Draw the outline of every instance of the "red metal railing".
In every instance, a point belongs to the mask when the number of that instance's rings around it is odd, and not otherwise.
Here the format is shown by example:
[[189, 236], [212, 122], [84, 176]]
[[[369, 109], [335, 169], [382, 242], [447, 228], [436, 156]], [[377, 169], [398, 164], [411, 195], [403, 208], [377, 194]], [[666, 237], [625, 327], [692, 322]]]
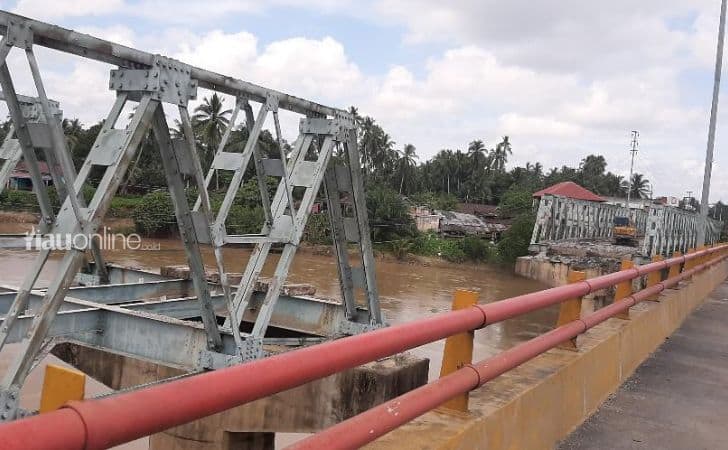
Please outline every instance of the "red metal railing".
[[724, 256], [686, 271], [675, 277], [658, 283], [613, 303], [590, 314], [516, 346], [488, 359], [468, 365], [453, 373], [377, 406], [288, 447], [295, 450], [331, 448], [343, 449], [358, 448], [368, 443], [459, 395], [477, 388], [489, 381], [599, 324], [608, 319], [628, 310], [638, 302], [644, 301], [670, 287], [725, 258]]
[[[328, 447], [316, 442], [333, 442], [335, 447], [362, 445], [372, 433], [376, 437], [458, 395], [474, 388], [585, 330], [709, 266], [727, 257], [728, 246], [722, 245], [697, 252], [571, 284], [466, 309], [440, 314], [427, 318], [276, 355], [268, 358], [104, 398], [70, 403], [56, 411], [0, 425], [0, 440], [4, 449], [98, 449], [111, 447], [244, 404], [350, 368], [463, 332], [476, 329], [574, 298], [675, 265], [715, 257], [712, 261], [685, 271], [678, 276], [629, 296], [586, 317], [561, 327], [482, 362], [470, 366], [400, 397], [408, 402], [397, 405], [402, 408], [393, 420], [380, 406], [331, 428], [300, 444], [306, 446]], [[339, 439], [342, 428], [353, 426], [351, 435], [345, 442]], [[409, 405], [409, 396], [414, 396], [415, 404]], [[375, 432], [369, 426], [376, 423]], [[360, 435], [365, 429], [367, 436]]]

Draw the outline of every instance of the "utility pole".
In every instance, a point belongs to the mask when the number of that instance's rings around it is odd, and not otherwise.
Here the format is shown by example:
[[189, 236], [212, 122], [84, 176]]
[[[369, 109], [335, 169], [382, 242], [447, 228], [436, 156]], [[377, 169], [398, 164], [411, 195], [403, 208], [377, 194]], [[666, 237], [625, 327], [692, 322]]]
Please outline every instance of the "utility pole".
[[698, 229], [697, 242], [697, 246], [705, 245], [705, 235], [707, 223], [708, 207], [714, 148], [716, 123], [717, 119], [719, 95], [725, 32], [726, 8], [727, 0], [722, 0], [719, 25], [715, 68], [713, 93], [706, 153], [704, 174], [700, 207], [700, 224]]
[[631, 197], [632, 183], [634, 163], [635, 156], [638, 150], [639, 143], [638, 140], [639, 136], [639, 132], [634, 129], [631, 133], [631, 147], [630, 151], [631, 155], [631, 160], [629, 176], [628, 181], [627, 204], [628, 211], [630, 208], [630, 201]]

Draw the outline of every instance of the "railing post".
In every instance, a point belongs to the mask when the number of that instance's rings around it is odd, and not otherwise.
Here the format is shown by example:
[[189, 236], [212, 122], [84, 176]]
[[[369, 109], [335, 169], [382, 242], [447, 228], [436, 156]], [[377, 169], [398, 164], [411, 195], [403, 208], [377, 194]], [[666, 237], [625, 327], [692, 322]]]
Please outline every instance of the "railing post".
[[[633, 293], [632, 284], [632, 280], [628, 280], [617, 284], [616, 288], [613, 302], [616, 302], [631, 295]], [[634, 261], [627, 259], [622, 260], [620, 270], [625, 270], [634, 268]], [[629, 309], [615, 316], [625, 320], [629, 319]]]
[[[557, 321], [556, 328], [574, 321], [580, 319], [581, 313], [582, 301], [583, 297], [577, 297], [565, 301], [560, 304], [559, 316]], [[569, 284], [586, 280], [586, 273], [582, 271], [576, 271], [570, 270], [567, 275], [567, 280]], [[558, 348], [574, 351], [578, 351], [577, 342], [577, 338], [575, 337], [560, 344]]]
[[73, 400], [79, 401], [84, 399], [85, 393], [85, 389], [86, 375], [74, 369], [70, 369], [54, 364], [48, 364], [45, 369], [45, 374], [42, 388], [39, 412], [44, 413], [56, 410], [68, 401]]
[[[707, 261], [707, 257], [708, 256], [704, 255], [698, 258], [695, 264], [695, 266], [697, 266], [703, 264]], [[700, 251], [706, 250], [708, 248], [704, 245], [702, 245], [697, 248], [698, 253]]]
[[[684, 264], [683, 269], [683, 271], [687, 271], [692, 269], [695, 265], [695, 261], [696, 260], [692, 259], [691, 260], [687, 260]], [[695, 248], [691, 248], [687, 251], [686, 255], [690, 255], [696, 252]]]
[[[662, 271], [658, 270], [650, 273], [647, 276], [647, 289], [658, 284], [658, 283], [662, 281]], [[663, 261], [664, 258], [661, 255], [657, 254], [652, 257], [652, 262], [658, 262]], [[651, 296], [646, 300], [651, 301], [659, 301], [659, 294], [655, 295]]]
[[[668, 274], [668, 279], [671, 278], [678, 276], [680, 272], [681, 264], [677, 264], [670, 266]], [[675, 251], [672, 256], [674, 258], [682, 256], [682, 253], [679, 251]]]
[[[445, 344], [440, 375], [441, 378], [458, 370], [464, 366], [472, 362], [473, 349], [474, 329], [470, 331], [454, 335], [447, 338]], [[474, 306], [478, 301], [479, 293], [475, 291], [471, 291], [462, 289], [457, 289], [453, 297], [452, 308], [453, 311], [467, 308]], [[462, 412], [468, 412], [468, 393], [465, 393], [449, 400], [440, 407], [442, 408]]]

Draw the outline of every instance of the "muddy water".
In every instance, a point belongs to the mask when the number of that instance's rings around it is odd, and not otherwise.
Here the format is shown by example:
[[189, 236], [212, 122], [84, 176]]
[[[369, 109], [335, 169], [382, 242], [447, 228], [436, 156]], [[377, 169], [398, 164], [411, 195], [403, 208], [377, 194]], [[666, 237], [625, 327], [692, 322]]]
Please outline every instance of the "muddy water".
[[[377, 258], [376, 267], [381, 304], [385, 318], [390, 324], [410, 321], [450, 309], [453, 291], [458, 288], [479, 290], [481, 302], [485, 303], [546, 288], [543, 284], [514, 275], [510, 269], [484, 265], [452, 264], [434, 260], [429, 265], [401, 263], [387, 258]], [[481, 329], [475, 333], [474, 360], [480, 360], [551, 329], [556, 321], [557, 309], [551, 308]], [[172, 239], [145, 239], [144, 245], [151, 250], [139, 251], [124, 250], [119, 244], [114, 250], [105, 250], [105, 257], [109, 262], [155, 270], [164, 265], [185, 264], [186, 258], [180, 241]], [[340, 298], [335, 260], [330, 255], [318, 254], [313, 249], [302, 249], [296, 257], [289, 277], [290, 282], [310, 283], [317, 288], [317, 295]], [[34, 251], [0, 249], [0, 284], [19, 285], [34, 260]], [[50, 355], [30, 376], [23, 391], [23, 407], [37, 408], [44, 365], [49, 362], [64, 364]], [[443, 342], [436, 342], [413, 350], [413, 354], [430, 359], [430, 380], [435, 379], [439, 374], [442, 356]], [[250, 249], [226, 248], [224, 252], [226, 271], [241, 272], [250, 255]], [[53, 253], [36, 286], [47, 286], [57, 270], [62, 254]], [[0, 223], [0, 233], [22, 233], [30, 228], [30, 224]], [[104, 386], [90, 378], [87, 382], [87, 396], [93, 396], [109, 391]], [[0, 374], [15, 355], [15, 345], [9, 345], [0, 357]], [[277, 446], [290, 444], [306, 435], [279, 433], [276, 438]], [[146, 438], [119, 447], [130, 450], [147, 448]], [[203, 256], [206, 264], [212, 269], [215, 265], [214, 258], [210, 250], [203, 247]], [[264, 275], [272, 274], [278, 255], [273, 256], [264, 270]]]
[[[435, 261], [428, 265], [403, 263], [377, 257], [376, 268], [381, 304], [384, 316], [390, 324], [410, 321], [450, 309], [453, 291], [459, 287], [480, 291], [480, 301], [484, 303], [546, 288], [544, 284], [514, 275], [509, 269], [483, 265], [451, 264]], [[487, 327], [475, 333], [474, 361], [480, 360], [551, 329], [556, 320], [558, 310], [551, 308]], [[339, 298], [336, 262], [332, 256], [315, 254], [311, 249], [303, 249], [295, 258], [289, 278], [291, 282], [309, 283], [317, 287], [317, 295]], [[129, 266], [142, 267], [155, 270], [164, 265], [184, 264], [186, 260], [183, 248], [177, 239], [145, 240], [145, 245], [155, 250], [131, 251], [119, 248], [105, 251], [107, 261]], [[0, 249], [0, 284], [19, 285], [33, 260], [36, 252]], [[44, 363], [59, 362], [51, 355], [30, 376], [23, 392], [24, 407], [37, 407]], [[430, 359], [430, 381], [439, 376], [444, 342], [440, 341], [413, 350], [413, 354]], [[242, 271], [250, 255], [250, 249], [226, 248], [224, 254], [226, 269], [231, 272]], [[52, 254], [38, 284], [46, 286], [57, 269], [62, 254]], [[281, 448], [303, 438], [306, 434], [276, 433], [276, 448]], [[93, 380], [87, 380], [87, 395], [92, 396], [107, 392], [106, 388]], [[140, 450], [148, 447], [145, 438], [119, 447], [125, 450]], [[25, 227], [17, 224], [0, 224], [0, 233], [23, 232]], [[0, 372], [13, 356], [13, 349], [7, 348], [0, 359]], [[215, 264], [212, 252], [203, 247], [203, 255], [206, 265], [213, 269]], [[264, 271], [264, 275], [272, 274], [278, 256], [274, 254]]]
[[[484, 303], [546, 288], [543, 284], [514, 275], [510, 269], [484, 265], [454, 264], [436, 261], [428, 265], [403, 263], [385, 258], [377, 258], [376, 266], [381, 305], [386, 320], [391, 323], [400, 323], [449, 310], [453, 292], [457, 288], [480, 290], [480, 301]], [[553, 328], [558, 310], [551, 308], [476, 331], [474, 356], [477, 361]], [[114, 250], [105, 250], [105, 256], [109, 262], [155, 270], [164, 265], [184, 264], [186, 259], [180, 241], [173, 239], [145, 239], [143, 244], [151, 250], [124, 250], [120, 241]], [[317, 295], [340, 299], [335, 261], [332, 256], [319, 254], [310, 249], [302, 249], [296, 257], [289, 277], [290, 282], [310, 283], [317, 288]], [[33, 260], [35, 252], [0, 249], [0, 284], [19, 285]], [[227, 272], [241, 272], [250, 255], [250, 250], [241, 248], [225, 248], [224, 255]], [[436, 377], [439, 372], [443, 342], [438, 342], [418, 348], [413, 353], [430, 358], [430, 378]], [[53, 253], [38, 285], [47, 285], [57, 268], [61, 255]], [[25, 224], [0, 224], [0, 233], [24, 232], [29, 226]], [[206, 264], [212, 269], [215, 265], [214, 258], [209, 248], [203, 248], [203, 256]], [[264, 270], [264, 276], [273, 272], [278, 255], [272, 255]]]

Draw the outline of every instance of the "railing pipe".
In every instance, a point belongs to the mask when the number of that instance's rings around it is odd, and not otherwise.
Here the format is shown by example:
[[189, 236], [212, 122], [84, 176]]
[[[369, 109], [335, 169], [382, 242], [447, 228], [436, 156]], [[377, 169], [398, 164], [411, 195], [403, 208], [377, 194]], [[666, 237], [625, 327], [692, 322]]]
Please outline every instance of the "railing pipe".
[[[38, 438], [50, 442], [58, 429], [63, 428], [64, 438], [62, 449], [90, 449], [107, 448], [220, 412], [351, 368], [459, 333], [475, 329], [570, 299], [641, 275], [638, 269], [625, 271], [484, 305], [436, 315], [423, 319], [292, 351], [247, 363], [104, 398], [70, 403], [60, 410], [0, 425], [4, 448], [19, 449], [37, 447]], [[726, 250], [727, 245], [664, 261], [667, 267], [691, 259]], [[632, 296], [625, 299], [623, 304], [636, 301]]]
[[[474, 389], [512, 369], [581, 334], [587, 330], [627, 310], [639, 302], [659, 293], [667, 287], [674, 285], [696, 273], [717, 263], [728, 256], [724, 255], [714, 260], [703, 264], [681, 274], [674, 279], [665, 281], [613, 303], [590, 314], [516, 346], [488, 359], [463, 368], [447, 376], [381, 404], [288, 447], [289, 450], [340, 449], [356, 449], [439, 406], [450, 399]], [[660, 270], [656, 264], [652, 267]], [[478, 375], [473, 376], [473, 370]]]

